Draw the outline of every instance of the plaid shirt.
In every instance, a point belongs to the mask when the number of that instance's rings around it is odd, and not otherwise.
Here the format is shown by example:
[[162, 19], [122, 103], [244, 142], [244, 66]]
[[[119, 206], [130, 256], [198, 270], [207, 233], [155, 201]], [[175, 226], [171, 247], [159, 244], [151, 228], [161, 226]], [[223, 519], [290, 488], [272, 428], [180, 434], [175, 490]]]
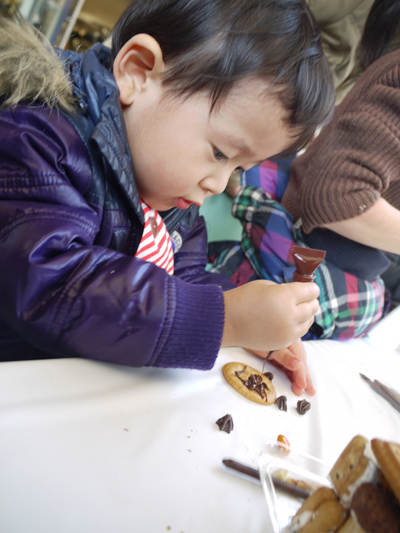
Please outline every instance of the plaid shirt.
[[[254, 183], [259, 186], [248, 185], [243, 187], [233, 203], [232, 214], [242, 222], [244, 231], [242, 241], [224, 250], [209, 270], [223, 273], [232, 281], [239, 285], [258, 278], [271, 280], [277, 283], [292, 282], [295, 269], [292, 247], [295, 245], [307, 248], [301, 233], [296, 227], [292, 217], [278, 201], [286, 186], [284, 179], [288, 179], [291, 160], [284, 162], [286, 173], [282, 171], [281, 163], [267, 161], [253, 171], [247, 172], [244, 178], [245, 184]], [[320, 289], [319, 308], [315, 318], [315, 323], [305, 339], [346, 339], [365, 335], [387, 311], [388, 305], [383, 281], [378, 277], [369, 283], [324, 261], [316, 271], [316, 282]]]

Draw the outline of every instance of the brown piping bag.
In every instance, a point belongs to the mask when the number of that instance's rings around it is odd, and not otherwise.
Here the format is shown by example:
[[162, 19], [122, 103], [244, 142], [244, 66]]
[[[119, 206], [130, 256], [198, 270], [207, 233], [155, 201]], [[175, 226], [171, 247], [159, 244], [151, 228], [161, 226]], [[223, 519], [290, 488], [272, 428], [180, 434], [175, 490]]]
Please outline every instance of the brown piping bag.
[[293, 246], [292, 250], [293, 252], [296, 269], [293, 276], [293, 281], [298, 282], [311, 282], [315, 280], [315, 271], [320, 264], [325, 259], [326, 252], [322, 250]]

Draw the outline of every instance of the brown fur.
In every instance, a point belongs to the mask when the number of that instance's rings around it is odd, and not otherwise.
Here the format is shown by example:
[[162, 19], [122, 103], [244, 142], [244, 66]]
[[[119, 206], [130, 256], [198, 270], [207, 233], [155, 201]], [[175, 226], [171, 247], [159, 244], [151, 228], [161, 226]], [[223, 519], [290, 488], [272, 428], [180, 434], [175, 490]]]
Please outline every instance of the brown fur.
[[42, 103], [51, 108], [55, 107], [70, 113], [74, 108], [74, 98], [71, 85], [62, 63], [49, 43], [44, 36], [21, 17], [19, 17], [14, 21], [0, 16], [0, 97], [3, 107], [13, 107], [21, 102]]

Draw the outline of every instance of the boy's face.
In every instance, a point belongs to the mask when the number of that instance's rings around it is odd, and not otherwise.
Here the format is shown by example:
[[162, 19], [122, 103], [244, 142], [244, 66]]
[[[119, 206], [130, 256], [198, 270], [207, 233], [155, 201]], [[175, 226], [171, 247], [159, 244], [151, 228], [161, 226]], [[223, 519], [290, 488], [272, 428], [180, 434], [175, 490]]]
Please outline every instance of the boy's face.
[[265, 96], [266, 85], [260, 81], [247, 81], [234, 87], [220, 108], [210, 114], [210, 101], [208, 96], [198, 93], [186, 99], [171, 97], [159, 83], [151, 85], [141, 92], [132, 104], [123, 108], [124, 116], [135, 169], [139, 196], [149, 206], [160, 211], [177, 207], [185, 210], [192, 204], [201, 205], [207, 197], [223, 192], [232, 173], [238, 166], [246, 170], [282, 151], [293, 143], [293, 132], [284, 121], [286, 112], [276, 96]]

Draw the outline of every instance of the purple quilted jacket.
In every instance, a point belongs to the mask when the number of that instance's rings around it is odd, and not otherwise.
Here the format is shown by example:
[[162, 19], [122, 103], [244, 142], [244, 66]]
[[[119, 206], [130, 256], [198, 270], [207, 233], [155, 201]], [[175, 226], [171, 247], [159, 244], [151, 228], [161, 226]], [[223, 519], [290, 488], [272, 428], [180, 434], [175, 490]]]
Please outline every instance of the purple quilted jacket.
[[224, 321], [223, 291], [233, 287], [225, 278], [205, 272], [207, 242], [204, 223], [194, 206], [185, 211], [175, 209], [162, 214], [175, 246], [175, 276], [170, 276], [162, 269], [133, 257], [142, 234], [143, 217], [136, 188], [133, 164], [129, 150], [115, 80], [105, 65], [109, 59], [108, 49], [97, 45], [86, 54], [60, 53], [79, 102], [78, 113], [69, 115], [58, 110], [50, 111], [45, 105], [21, 103], [15, 108], [1, 110], [0, 116], [0, 361], [46, 357], [81, 357], [134, 366], [151, 366], [211, 369], [220, 347]]

